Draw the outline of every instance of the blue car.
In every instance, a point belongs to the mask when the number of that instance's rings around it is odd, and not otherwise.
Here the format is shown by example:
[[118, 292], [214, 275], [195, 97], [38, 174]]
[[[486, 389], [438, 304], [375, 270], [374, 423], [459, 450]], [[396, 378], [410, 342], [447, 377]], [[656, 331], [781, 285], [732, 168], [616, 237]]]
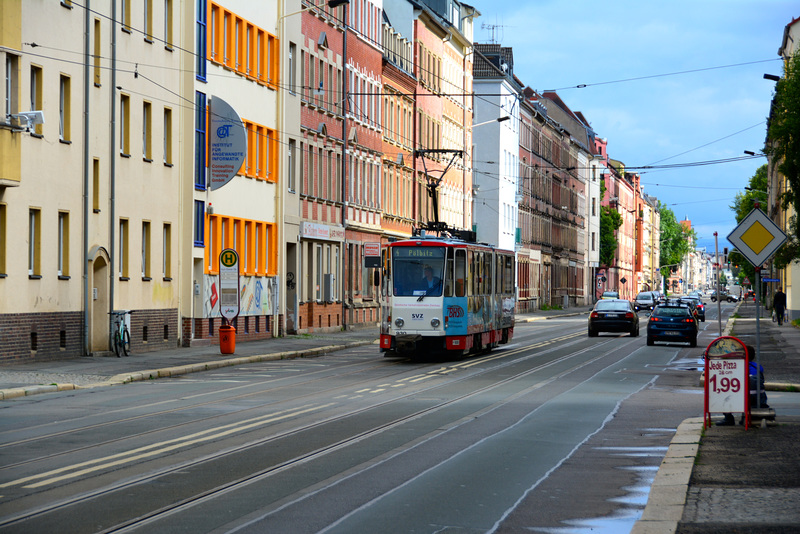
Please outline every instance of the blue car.
[[699, 327], [697, 318], [694, 312], [688, 304], [670, 301], [666, 303], [658, 305], [652, 312], [647, 325], [647, 346], [653, 346], [655, 341], [678, 342], [688, 342], [691, 347], [696, 347]]

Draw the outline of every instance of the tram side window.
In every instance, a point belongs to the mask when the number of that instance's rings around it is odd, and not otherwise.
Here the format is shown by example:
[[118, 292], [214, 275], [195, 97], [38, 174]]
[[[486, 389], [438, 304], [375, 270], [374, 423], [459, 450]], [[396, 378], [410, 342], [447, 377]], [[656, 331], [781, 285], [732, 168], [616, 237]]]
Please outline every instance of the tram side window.
[[447, 251], [447, 256], [445, 266], [444, 291], [444, 297], [453, 297], [453, 287], [454, 275], [453, 271], [454, 267], [454, 259], [453, 254], [455, 250], [451, 249]]
[[455, 278], [456, 282], [455, 287], [455, 297], [464, 297], [466, 293], [466, 286], [465, 281], [467, 277], [466, 260], [466, 250], [456, 250], [455, 265]]
[[499, 254], [495, 257], [496, 261], [494, 263], [494, 290], [498, 293], [502, 293], [505, 287], [503, 283], [503, 257]]
[[486, 253], [484, 259], [484, 277], [485, 283], [484, 290], [484, 294], [491, 295], [493, 291], [492, 286], [493, 279], [492, 272], [492, 259], [493, 257], [491, 253]]
[[472, 251], [468, 251], [468, 270], [469, 274], [467, 282], [467, 291], [469, 296], [475, 295], [475, 288], [474, 286], [477, 275], [475, 265], [475, 253]]
[[475, 260], [476, 268], [475, 286], [474, 295], [483, 295], [483, 253], [479, 251], [476, 255], [476, 262]]
[[515, 276], [514, 265], [514, 258], [508, 255], [505, 259], [505, 292], [508, 293], [513, 293], [514, 291], [515, 284], [514, 280]]

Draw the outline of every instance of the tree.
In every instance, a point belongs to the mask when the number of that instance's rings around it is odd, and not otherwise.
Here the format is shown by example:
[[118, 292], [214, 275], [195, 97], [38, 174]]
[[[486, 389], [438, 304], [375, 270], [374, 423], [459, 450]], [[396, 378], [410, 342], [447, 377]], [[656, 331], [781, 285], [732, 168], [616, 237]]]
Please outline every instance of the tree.
[[788, 186], [779, 199], [784, 210], [793, 205], [795, 214], [789, 221], [789, 238], [774, 256], [774, 263], [778, 268], [782, 268], [792, 261], [800, 259], [800, 227], [797, 223], [797, 215], [800, 211], [800, 134], [800, 61], [800, 51], [785, 63], [784, 75], [777, 83], [770, 113], [766, 145], [764, 150], [769, 156], [776, 168], [787, 180]]
[[[750, 178], [748, 187], [752, 190], [746, 190], [742, 193], [737, 193], [734, 200], [734, 204], [730, 208], [735, 214], [737, 223], [739, 223], [753, 210], [757, 201], [761, 202], [761, 208], [766, 207], [763, 203], [766, 199], [763, 192], [766, 191], [768, 184], [768, 166], [765, 164], [758, 168], [755, 174]], [[729, 255], [728, 259], [731, 264], [739, 266], [738, 278], [741, 283], [746, 276], [753, 284], [755, 279], [755, 271], [754, 267], [739, 251], [734, 249]]]
[[[613, 266], [615, 256], [618, 246], [618, 240], [616, 236], [616, 232], [623, 223], [621, 215], [614, 209], [608, 206], [601, 206], [600, 214], [599, 260], [601, 265], [608, 267]], [[601, 193], [600, 198], [603, 199], [606, 190], [604, 180], [601, 180]]]
[[678, 221], [672, 211], [666, 205], [659, 201], [660, 221], [660, 269], [663, 277], [669, 277], [669, 266], [679, 264], [687, 254], [691, 251], [693, 242], [696, 242], [696, 235], [693, 229], [689, 229]]

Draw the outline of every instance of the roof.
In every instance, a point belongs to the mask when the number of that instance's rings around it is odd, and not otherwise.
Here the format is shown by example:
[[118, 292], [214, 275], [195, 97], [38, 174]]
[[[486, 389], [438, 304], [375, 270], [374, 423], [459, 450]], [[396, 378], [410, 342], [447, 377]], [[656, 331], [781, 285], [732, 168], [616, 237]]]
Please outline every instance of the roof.
[[502, 47], [501, 45], [492, 43], [487, 44], [475, 43], [474, 48], [473, 76], [476, 78], [508, 78], [513, 79], [513, 50], [509, 47]]

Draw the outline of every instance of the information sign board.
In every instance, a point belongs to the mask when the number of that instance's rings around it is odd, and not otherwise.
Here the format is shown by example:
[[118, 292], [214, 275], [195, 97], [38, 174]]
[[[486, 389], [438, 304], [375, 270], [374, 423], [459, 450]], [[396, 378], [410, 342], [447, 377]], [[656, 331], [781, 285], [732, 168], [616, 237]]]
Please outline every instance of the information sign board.
[[745, 344], [735, 337], [723, 336], [715, 340], [710, 344], [705, 353], [705, 393], [704, 426], [710, 425], [710, 413], [741, 413], [746, 414], [746, 427], [749, 423], [749, 410], [748, 401], [749, 397], [748, 364], [747, 350]]
[[225, 249], [220, 252], [219, 260], [220, 264], [219, 269], [219, 279], [220, 293], [219, 297], [220, 307], [220, 312], [228, 321], [232, 321], [239, 315], [239, 257], [237, 252], [232, 249]]

